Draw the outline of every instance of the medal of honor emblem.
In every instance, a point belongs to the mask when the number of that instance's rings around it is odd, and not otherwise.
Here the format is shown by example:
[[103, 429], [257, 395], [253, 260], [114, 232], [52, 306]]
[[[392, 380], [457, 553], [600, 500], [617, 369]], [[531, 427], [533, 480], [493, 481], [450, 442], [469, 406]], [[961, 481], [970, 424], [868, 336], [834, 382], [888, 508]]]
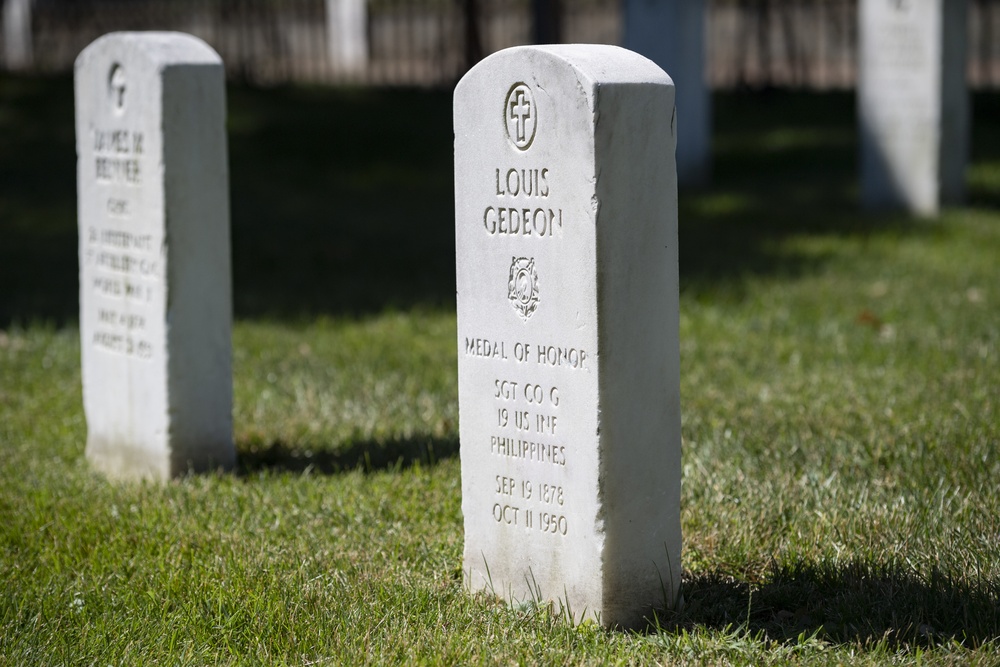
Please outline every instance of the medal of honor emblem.
[[538, 279], [536, 271], [534, 258], [513, 257], [509, 273], [508, 290], [508, 298], [515, 310], [526, 320], [536, 311], [538, 303]]

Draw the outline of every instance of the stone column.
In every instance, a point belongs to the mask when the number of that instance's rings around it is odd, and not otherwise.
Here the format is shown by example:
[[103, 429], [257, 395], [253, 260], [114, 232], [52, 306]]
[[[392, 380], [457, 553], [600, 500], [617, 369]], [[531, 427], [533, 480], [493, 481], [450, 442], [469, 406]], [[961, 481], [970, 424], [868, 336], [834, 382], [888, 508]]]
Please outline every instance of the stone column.
[[966, 33], [967, 9], [965, 0], [861, 0], [859, 10], [859, 34], [860, 50], [858, 99], [861, 151], [861, 202], [868, 209], [899, 209], [922, 215], [935, 215], [942, 204], [958, 204], [963, 200], [969, 150], [970, 116], [966, 77]]
[[671, 76], [677, 91], [677, 168], [679, 185], [694, 187], [708, 185], [711, 173], [711, 140], [712, 112], [711, 95], [705, 79], [706, 63], [705, 35], [706, 31], [706, 12], [703, 0], [624, 0], [624, 46], [651, 59]]
[[607, 625], [637, 626], [652, 609], [677, 606], [681, 573], [678, 246], [673, 82], [658, 66], [638, 54], [610, 45], [514, 47], [485, 58], [460, 81], [454, 94], [459, 391], [466, 585], [515, 601], [550, 601], [577, 620], [591, 618]]
[[95, 467], [114, 477], [163, 479], [194, 471], [234, 465], [232, 428], [230, 245], [224, 73], [220, 57], [202, 41], [182, 33], [113, 33], [97, 39], [78, 56], [75, 67], [76, 132], [79, 215], [80, 317], [83, 395], [88, 432], [86, 454]]
[[33, 63], [32, 14], [32, 0], [5, 0], [3, 7], [3, 25], [4, 61], [7, 67], [12, 70], [29, 69]]
[[368, 62], [369, 54], [367, 23], [368, 19], [367, 8], [367, 0], [326, 0], [329, 50], [332, 65], [337, 72], [356, 73], [363, 71]]

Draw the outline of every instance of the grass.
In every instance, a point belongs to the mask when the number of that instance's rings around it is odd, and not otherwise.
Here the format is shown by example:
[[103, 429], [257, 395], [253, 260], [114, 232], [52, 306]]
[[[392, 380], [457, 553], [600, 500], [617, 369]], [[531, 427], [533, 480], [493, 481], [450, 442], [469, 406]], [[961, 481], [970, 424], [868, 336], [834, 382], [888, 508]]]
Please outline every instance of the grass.
[[716, 96], [715, 186], [681, 196], [684, 612], [659, 615], [643, 633], [608, 632], [589, 624], [574, 627], [545, 608], [519, 607], [462, 592], [460, 571], [462, 532], [458, 459], [449, 96], [445, 92], [287, 89], [229, 91], [235, 294], [234, 375], [238, 473], [187, 478], [163, 485], [108, 483], [87, 468], [80, 392], [71, 88], [68, 80], [1, 77], [0, 82], [0, 644], [0, 664], [352, 664], [356, 663], [621, 664], [1000, 664], [1000, 264], [1000, 96], [978, 96], [969, 204], [927, 221], [857, 213], [852, 98], [841, 94], [728, 94]]

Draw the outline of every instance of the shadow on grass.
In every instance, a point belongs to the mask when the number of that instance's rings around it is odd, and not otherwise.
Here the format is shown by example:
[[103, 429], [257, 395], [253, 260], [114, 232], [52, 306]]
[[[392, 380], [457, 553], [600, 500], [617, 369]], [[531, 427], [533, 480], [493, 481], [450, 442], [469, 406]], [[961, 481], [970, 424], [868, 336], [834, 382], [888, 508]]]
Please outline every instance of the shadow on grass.
[[[237, 318], [307, 319], [320, 315], [360, 315], [410, 307], [454, 308], [455, 266], [451, 90], [369, 89], [287, 86], [263, 90], [230, 85], [228, 125], [232, 224], [234, 307]], [[817, 269], [826, 258], [803, 254], [782, 240], [802, 234], [877, 234], [891, 224], [894, 233], [917, 233], [928, 226], [905, 219], [857, 214], [854, 97], [847, 93], [799, 93], [773, 91], [762, 93], [729, 92], [715, 94], [713, 186], [703, 191], [680, 192], [680, 265], [682, 288], [716, 293], [738, 290], [748, 275], [794, 276]], [[0, 329], [17, 322], [44, 320], [60, 325], [78, 319], [78, 281], [72, 80], [68, 77], [26, 77], [0, 73]], [[976, 95], [973, 160], [1000, 170], [1000, 93]], [[969, 185], [973, 205], [1000, 206], [1000, 195], [989, 187], [996, 180], [985, 175]]]
[[232, 202], [234, 295], [236, 317], [307, 318], [322, 314], [362, 314], [417, 306], [455, 308], [455, 260], [451, 108], [449, 91], [291, 87], [265, 90], [230, 88], [230, 150]]
[[783, 243], [791, 237], [814, 235], [857, 236], [866, 237], [882, 233], [906, 234], [921, 233], [928, 225], [909, 217], [869, 215], [859, 211], [857, 173], [858, 156], [854, 94], [841, 92], [809, 93], [770, 90], [756, 93], [717, 93], [714, 97], [716, 124], [713, 140], [713, 184], [710, 189], [679, 193], [679, 237], [681, 289], [739, 295], [746, 277], [767, 276], [793, 278], [818, 270], [829, 256], [806, 254]]
[[72, 80], [68, 77], [49, 78], [0, 75], [0, 328], [5, 328], [15, 321], [48, 320], [58, 325], [77, 319], [78, 287], [74, 106]]
[[661, 623], [661, 628], [678, 630], [702, 627], [717, 630], [744, 630], [750, 635], [783, 642], [814, 634], [823, 641], [871, 646], [882, 641], [893, 647], [935, 645], [956, 641], [971, 648], [1000, 637], [1000, 581], [982, 580], [970, 583], [938, 570], [922, 577], [904, 564], [856, 561], [840, 565], [804, 563], [774, 568], [763, 585], [753, 585], [724, 574], [710, 572], [684, 577], [685, 609]]
[[248, 476], [264, 471], [301, 473], [308, 472], [326, 475], [332, 475], [357, 470], [372, 472], [393, 469], [405, 469], [414, 465], [431, 466], [457, 455], [459, 450], [458, 438], [441, 438], [420, 437], [383, 441], [369, 441], [357, 442], [339, 450], [307, 451], [281, 442], [238, 452], [237, 475]]

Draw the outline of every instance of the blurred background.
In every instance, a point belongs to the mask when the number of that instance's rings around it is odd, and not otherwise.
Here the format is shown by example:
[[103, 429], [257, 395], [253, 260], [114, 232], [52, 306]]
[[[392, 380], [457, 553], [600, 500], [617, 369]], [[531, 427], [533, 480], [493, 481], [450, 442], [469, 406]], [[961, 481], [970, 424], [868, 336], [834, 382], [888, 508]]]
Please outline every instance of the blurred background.
[[[75, 57], [90, 41], [109, 31], [164, 29], [185, 31], [204, 39], [221, 54], [231, 78], [255, 83], [312, 82], [437, 86], [451, 84], [483, 56], [509, 46], [532, 43], [621, 43], [624, 0], [2, 0], [4, 4], [4, 29], [0, 39], [3, 68], [57, 73], [69, 70]], [[821, 89], [850, 88], [855, 83], [857, 43], [857, 0], [707, 0], [707, 79], [713, 88], [788, 86]], [[1000, 87], [1000, 0], [969, 0], [968, 73], [972, 88]]]
[[[623, 42], [625, 0], [2, 0], [0, 57], [0, 328], [19, 323], [74, 324], [78, 314], [78, 284], [72, 66], [77, 53], [100, 35], [115, 30], [177, 29], [202, 37], [220, 53], [228, 73], [228, 124], [235, 317], [309, 321], [318, 316], [353, 317], [417, 307], [452, 313], [454, 306], [454, 229], [451, 88], [472, 63], [501, 47], [536, 42]], [[820, 270], [827, 255], [802, 250], [798, 239], [875, 234], [890, 224], [899, 232], [918, 233], [925, 228], [907, 216], [877, 217], [859, 214], [857, 124], [854, 89], [857, 67], [857, 0], [705, 0], [705, 75], [711, 89], [711, 185], [680, 192], [681, 292], [700, 298], [739, 298], [754, 277], [803, 275]], [[1000, 201], [1000, 0], [969, 0], [966, 71], [972, 92], [972, 151], [967, 177], [967, 206], [994, 211]]]

